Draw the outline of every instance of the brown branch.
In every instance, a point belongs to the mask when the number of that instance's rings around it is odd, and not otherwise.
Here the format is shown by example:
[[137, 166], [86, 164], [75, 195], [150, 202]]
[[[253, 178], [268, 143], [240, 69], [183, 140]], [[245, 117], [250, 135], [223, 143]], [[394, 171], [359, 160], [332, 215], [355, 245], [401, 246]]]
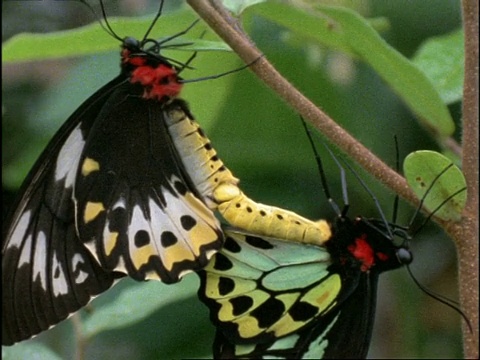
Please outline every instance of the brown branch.
[[267, 85], [271, 88], [328, 139], [341, 149], [360, 165], [385, 185], [413, 204], [418, 205], [418, 199], [408, 186], [406, 180], [383, 162], [336, 123], [318, 107], [308, 99], [292, 85], [270, 64], [242, 30], [237, 21], [219, 4], [215, 1], [201, 0], [186, 0], [189, 4], [210, 27], [232, 48], [245, 63], [251, 64], [250, 69]]
[[461, 223], [448, 231], [456, 241], [459, 258], [459, 292], [461, 304], [473, 327], [473, 334], [465, 326], [463, 327], [464, 341], [464, 356], [468, 359], [479, 358], [479, 308], [478, 299], [479, 270], [478, 266], [479, 212], [478, 192], [479, 162], [479, 90], [478, 86], [479, 76], [478, 70], [479, 58], [478, 48], [479, 44], [479, 1], [463, 0], [462, 4], [465, 38], [465, 65], [463, 103], [463, 144], [462, 165], [464, 174], [466, 178], [468, 196], [466, 205]]

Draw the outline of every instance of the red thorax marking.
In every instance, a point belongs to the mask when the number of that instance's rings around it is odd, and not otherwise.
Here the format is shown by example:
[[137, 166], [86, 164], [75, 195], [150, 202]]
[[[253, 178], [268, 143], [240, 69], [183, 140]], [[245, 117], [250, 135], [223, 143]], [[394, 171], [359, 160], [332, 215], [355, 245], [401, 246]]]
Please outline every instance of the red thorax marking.
[[143, 98], [148, 99], [160, 100], [165, 100], [165, 98], [174, 98], [179, 94], [183, 85], [179, 80], [176, 69], [167, 63], [148, 64], [148, 58], [145, 56], [130, 56], [131, 52], [127, 49], [122, 50], [122, 58], [124, 63], [132, 65], [134, 68], [130, 75], [130, 83], [140, 83], [144, 89]]

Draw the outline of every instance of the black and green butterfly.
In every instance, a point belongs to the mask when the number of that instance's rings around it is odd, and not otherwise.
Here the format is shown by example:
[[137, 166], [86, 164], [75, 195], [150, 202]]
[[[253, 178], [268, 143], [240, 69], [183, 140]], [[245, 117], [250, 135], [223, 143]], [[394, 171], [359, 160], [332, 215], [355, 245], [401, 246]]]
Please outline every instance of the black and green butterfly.
[[[276, 237], [268, 237], [233, 228], [224, 228], [226, 239], [223, 249], [215, 254], [208, 266], [199, 272], [201, 283], [198, 296], [209, 308], [211, 321], [217, 327], [213, 349], [215, 358], [314, 358], [365, 358], [368, 352], [374, 321], [378, 278], [380, 274], [410, 264], [413, 258], [408, 246], [410, 236], [407, 228], [389, 222], [384, 219], [350, 218], [346, 216], [348, 205], [341, 211], [334, 205], [338, 217], [330, 224], [331, 236], [315, 244], [308, 244]], [[325, 178], [321, 178], [327, 197], [331, 200]], [[448, 200], [462, 192], [464, 188], [456, 191]]]
[[412, 256], [406, 247], [394, 245], [381, 230], [371, 227], [380, 225], [360, 218], [352, 220], [342, 216], [332, 227], [332, 238], [323, 246], [319, 246], [257, 236], [233, 229], [225, 231], [226, 241], [223, 249], [213, 257], [209, 265], [199, 273], [201, 279], [200, 298], [210, 309], [212, 321], [216, 327], [214, 354], [215, 358], [361, 358], [366, 356], [369, 346], [375, 310], [376, 290], [379, 273], [395, 269], [411, 262]]

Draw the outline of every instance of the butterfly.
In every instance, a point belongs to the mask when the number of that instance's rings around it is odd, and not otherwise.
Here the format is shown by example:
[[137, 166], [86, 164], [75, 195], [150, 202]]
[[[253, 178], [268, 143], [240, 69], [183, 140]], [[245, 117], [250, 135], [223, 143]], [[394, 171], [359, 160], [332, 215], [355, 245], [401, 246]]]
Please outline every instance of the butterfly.
[[[183, 85], [180, 73], [183, 68], [168, 61], [159, 53], [175, 35], [162, 41], [149, 40], [147, 33], [141, 42], [129, 37], [121, 40], [121, 73], [86, 100], [67, 120], [54, 136], [24, 181], [10, 216], [4, 224], [2, 255], [2, 330], [2, 344], [7, 345], [29, 338], [64, 319], [113, 285], [115, 281], [126, 275], [138, 280], [156, 279], [168, 283], [176, 282], [187, 273], [204, 267], [212, 254], [223, 245], [223, 235], [219, 222], [208, 206], [209, 193], [219, 177], [234, 177], [226, 170], [191, 114], [185, 102], [178, 97]], [[178, 146], [189, 151], [188, 157], [179, 155]]]
[[[222, 247], [224, 236], [214, 211], [218, 211], [229, 224], [254, 233], [317, 243], [329, 237], [330, 231], [325, 221], [313, 222], [289, 211], [257, 203], [246, 196], [238, 186], [238, 181], [223, 163], [191, 113], [185, 101], [177, 98], [185, 81], [178, 75], [188, 64], [173, 63], [159, 53], [168, 46], [167, 42], [191, 29], [159, 41], [148, 38], [148, 31], [141, 42], [131, 37], [120, 39], [106, 22], [107, 30], [122, 43], [120, 75], [104, 86], [82, 104], [57, 132], [26, 178], [13, 211], [4, 226], [2, 255], [3, 319], [2, 344], [7, 345], [29, 338], [61, 321], [85, 305], [95, 296], [107, 290], [120, 278], [127, 276], [140, 281], [152, 279], [174, 284], [188, 273], [203, 268], [215, 251]], [[162, 1], [155, 21], [159, 18], [163, 5]]]
[[213, 347], [215, 358], [361, 358], [366, 356], [370, 340], [375, 309], [376, 285], [380, 273], [398, 268], [410, 262], [412, 257], [407, 248], [387, 242], [382, 233], [376, 233], [364, 219], [340, 218], [332, 228], [333, 237], [322, 246], [259, 236], [236, 229], [225, 230], [226, 241], [222, 250], [215, 254], [208, 266], [199, 272], [201, 284], [198, 294], [201, 300], [209, 307], [211, 320], [217, 328]]
[[[224, 228], [226, 238], [224, 246], [198, 274], [201, 282], [198, 294], [201, 301], [209, 308], [211, 321], [216, 329], [213, 350], [214, 357], [230, 359], [239, 358], [365, 358], [368, 352], [374, 322], [378, 279], [381, 273], [409, 265], [414, 260], [408, 244], [410, 239], [409, 229], [388, 221], [383, 216], [379, 219], [357, 217], [352, 219], [347, 216], [348, 204], [342, 210], [332, 201], [324, 175], [321, 183], [338, 216], [330, 223], [331, 236], [315, 244], [278, 237], [270, 237], [232, 227]], [[320, 173], [324, 174], [320, 158], [317, 156]], [[462, 192], [464, 188], [456, 191], [447, 201]], [[433, 185], [449, 166], [430, 184]]]

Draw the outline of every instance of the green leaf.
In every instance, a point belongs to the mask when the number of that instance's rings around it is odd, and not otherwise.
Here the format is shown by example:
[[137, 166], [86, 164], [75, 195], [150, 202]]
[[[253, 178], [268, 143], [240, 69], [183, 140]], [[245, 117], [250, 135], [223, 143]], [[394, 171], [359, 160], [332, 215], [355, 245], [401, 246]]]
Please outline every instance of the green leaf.
[[427, 76], [433, 84], [446, 104], [450, 104], [462, 100], [463, 90], [464, 68], [464, 34], [461, 29], [447, 35], [429, 39], [422, 45], [412, 60]]
[[317, 11], [307, 11], [284, 4], [274, 3], [266, 3], [253, 7], [255, 13], [289, 29], [294, 32], [328, 47], [356, 56], [371, 66], [404, 101], [407, 105], [417, 116], [424, 126], [431, 129], [434, 134], [446, 137], [454, 133], [454, 124], [447, 107], [427, 76], [411, 62], [383, 40], [380, 36], [371, 26], [368, 21], [352, 10], [345, 8], [318, 5], [314, 6]]
[[[86, 26], [70, 30], [43, 34], [21, 33], [7, 40], [2, 47], [3, 54], [2, 59], [3, 63], [21, 62], [90, 55], [105, 52], [119, 50], [119, 41], [115, 39], [97, 22]], [[172, 29], [178, 29], [177, 32], [187, 29], [195, 20], [191, 11], [184, 10], [163, 16], [152, 32], [151, 37], [161, 40], [172, 35]], [[231, 51], [228, 45], [219, 41], [209, 41], [200, 39], [200, 34], [195, 33], [193, 28], [189, 39], [183, 38], [177, 38], [168, 42], [168, 46], [183, 44], [179, 47], [174, 47], [175, 50], [192, 51]], [[109, 18], [109, 22], [117, 34], [127, 34], [138, 39], [142, 38], [152, 21], [152, 16], [135, 18]], [[199, 28], [197, 24], [194, 29]]]
[[267, 1], [265, 0], [223, 0], [223, 4], [225, 8], [232, 12], [235, 16], [239, 16], [245, 9], [253, 5]]
[[452, 163], [450, 159], [437, 152], [424, 150], [411, 153], [406, 158], [404, 162], [404, 173], [409, 185], [415, 193], [420, 199], [424, 199], [424, 206], [431, 212], [435, 211], [435, 215], [444, 220], [449, 220], [458, 221], [466, 202], [467, 195], [466, 191], [462, 191], [452, 198], [449, 198], [456, 192], [466, 187], [466, 181], [460, 169]]
[[[86, 318], [82, 325], [84, 336], [91, 337], [100, 332], [124, 327], [142, 320], [146, 318], [155, 311], [162, 307], [184, 299], [195, 294], [196, 288], [198, 288], [198, 278], [195, 276], [187, 276], [180, 284], [168, 285], [155, 281], [141, 283], [130, 281], [134, 284], [121, 292], [107, 303], [96, 307], [91, 315]], [[123, 282], [127, 282], [126, 278]], [[95, 306], [94, 302], [91, 306]]]
[[45, 344], [34, 342], [28, 343], [20, 343], [13, 346], [7, 347], [2, 347], [2, 360], [16, 360], [20, 359], [39, 360], [61, 360], [61, 357], [53, 351]]

